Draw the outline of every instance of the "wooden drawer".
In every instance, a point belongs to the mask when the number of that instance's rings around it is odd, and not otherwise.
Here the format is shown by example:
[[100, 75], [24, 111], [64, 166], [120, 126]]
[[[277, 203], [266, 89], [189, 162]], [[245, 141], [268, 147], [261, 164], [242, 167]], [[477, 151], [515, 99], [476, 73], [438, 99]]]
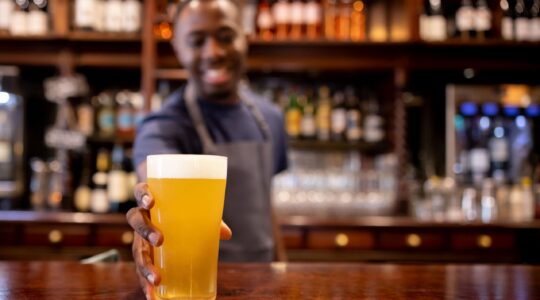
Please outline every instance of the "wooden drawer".
[[370, 249], [374, 247], [375, 241], [373, 234], [369, 231], [351, 230], [309, 230], [307, 237], [307, 247], [311, 249], [340, 249], [338, 248], [347, 249]]
[[0, 237], [1, 235], [0, 241], [0, 245], [13, 245], [16, 243], [17, 239], [17, 229], [16, 225], [12, 224], [8, 224], [0, 223]]
[[24, 233], [23, 244], [30, 246], [43, 246], [52, 245], [65, 246], [85, 246], [89, 244], [90, 229], [89, 226], [83, 225], [76, 225], [72, 224], [68, 225], [38, 224], [27, 224], [24, 228]]
[[95, 246], [112, 247], [126, 247], [131, 245], [134, 237], [134, 233], [132, 229], [128, 226], [122, 225], [114, 226], [98, 226], [96, 234]]
[[501, 250], [506, 249], [512, 249], [516, 247], [515, 235], [509, 232], [504, 233], [481, 231], [477, 232], [465, 233], [453, 233], [451, 238], [452, 248], [456, 250], [478, 250], [482, 249], [486, 250], [493, 249], [497, 249]]
[[442, 233], [428, 232], [421, 232], [412, 231], [408, 232], [384, 232], [379, 234], [379, 245], [381, 249], [390, 250], [420, 249], [439, 249], [443, 248], [444, 242], [444, 237]]
[[282, 228], [281, 233], [282, 237], [285, 248], [290, 249], [298, 249], [303, 248], [304, 245], [302, 231], [298, 229], [286, 228]]

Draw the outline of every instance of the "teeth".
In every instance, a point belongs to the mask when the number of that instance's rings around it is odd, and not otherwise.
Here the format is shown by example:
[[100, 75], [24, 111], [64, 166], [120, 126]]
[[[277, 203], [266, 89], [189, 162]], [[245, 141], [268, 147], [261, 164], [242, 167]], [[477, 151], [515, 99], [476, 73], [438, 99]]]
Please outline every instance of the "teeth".
[[210, 69], [206, 71], [206, 75], [211, 78], [214, 78], [219, 77], [225, 75], [225, 70], [222, 68], [218, 69]]

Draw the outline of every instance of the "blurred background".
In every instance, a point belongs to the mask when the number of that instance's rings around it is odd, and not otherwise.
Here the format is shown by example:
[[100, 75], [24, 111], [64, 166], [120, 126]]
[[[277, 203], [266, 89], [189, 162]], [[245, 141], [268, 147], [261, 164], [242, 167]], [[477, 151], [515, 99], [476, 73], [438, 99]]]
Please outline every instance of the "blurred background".
[[[274, 178], [273, 199], [290, 261], [488, 262], [539, 263], [540, 243], [540, 135], [540, 0], [364, 0], [245, 0], [241, 2], [243, 27], [249, 39], [248, 69], [249, 85], [283, 111], [289, 142], [290, 169]], [[0, 260], [56, 259], [81, 259], [116, 248], [122, 259], [129, 260], [133, 235], [122, 214], [135, 205], [131, 192], [136, 181], [132, 161], [132, 145], [137, 126], [147, 113], [159, 109], [167, 95], [186, 82], [186, 74], [177, 61], [169, 44], [176, 1], [147, 0], [0, 0], [0, 234]]]

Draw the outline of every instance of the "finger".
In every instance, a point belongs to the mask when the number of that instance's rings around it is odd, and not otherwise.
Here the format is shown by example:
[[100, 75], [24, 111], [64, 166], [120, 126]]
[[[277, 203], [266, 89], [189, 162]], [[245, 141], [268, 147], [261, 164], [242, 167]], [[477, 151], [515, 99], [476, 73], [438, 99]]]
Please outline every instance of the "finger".
[[139, 235], [152, 244], [152, 246], [160, 246], [163, 241], [163, 236], [159, 230], [152, 225], [148, 217], [148, 211], [138, 207], [130, 209], [126, 215], [127, 220], [129, 224]]
[[221, 220], [220, 235], [220, 239], [225, 240], [230, 240], [232, 237], [232, 231], [228, 226], [227, 224], [222, 221]]
[[138, 205], [140, 207], [148, 210], [149, 209], [154, 205], [154, 200], [152, 195], [148, 187], [148, 183], [142, 182], [136, 185], [134, 189], [134, 195]]
[[[154, 285], [158, 285], [161, 280], [159, 272], [154, 265], [151, 257], [151, 253], [152, 249], [148, 243], [140, 237], [141, 236], [136, 235], [133, 248], [133, 255], [135, 263], [137, 267], [137, 272], [140, 278], [143, 278], [146, 284]], [[143, 287], [146, 285], [142, 285]]]

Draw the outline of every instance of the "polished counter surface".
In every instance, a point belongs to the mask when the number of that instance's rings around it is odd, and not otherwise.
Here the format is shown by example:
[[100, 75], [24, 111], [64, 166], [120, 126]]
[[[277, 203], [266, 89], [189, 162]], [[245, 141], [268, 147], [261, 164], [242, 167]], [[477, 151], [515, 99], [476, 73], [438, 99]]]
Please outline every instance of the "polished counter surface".
[[[275, 263], [271, 264], [223, 264], [219, 265], [218, 286], [218, 299], [406, 299], [540, 299], [540, 266], [512, 265], [401, 265], [379, 264], [316, 264]], [[0, 262], [0, 299], [145, 299], [138, 286], [134, 265], [130, 263], [116, 263], [85, 265], [74, 262]]]

